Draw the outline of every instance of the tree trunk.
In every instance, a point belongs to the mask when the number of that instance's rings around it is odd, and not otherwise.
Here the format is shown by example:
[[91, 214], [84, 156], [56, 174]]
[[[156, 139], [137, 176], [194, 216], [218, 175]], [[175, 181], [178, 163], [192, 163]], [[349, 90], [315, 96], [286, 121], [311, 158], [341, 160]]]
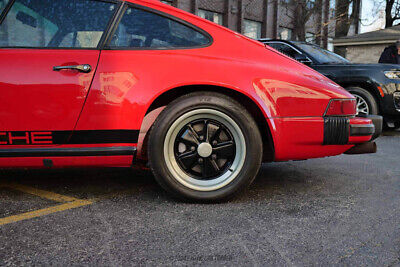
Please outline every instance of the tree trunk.
[[336, 0], [336, 20], [335, 37], [343, 37], [348, 35], [349, 28], [351, 23], [350, 24], [349, 13], [350, 1], [348, 0]]
[[[352, 1], [346, 0], [336, 0], [336, 21], [335, 36], [336, 38], [341, 37], [347, 36], [350, 28], [351, 21], [349, 17], [349, 9], [351, 2]], [[345, 48], [340, 47], [335, 47], [334, 52], [342, 56], [345, 56], [346, 52]]]
[[361, 0], [353, 0], [353, 9], [351, 17], [351, 21], [353, 25], [354, 29], [354, 33], [357, 34], [359, 33], [360, 18]]
[[385, 28], [388, 28], [393, 26], [394, 20], [392, 13], [392, 11], [394, 4], [395, 0], [386, 0], [385, 17]]
[[322, 6], [322, 0], [316, 0], [315, 6], [316, 5], [315, 11], [316, 29], [316, 38], [315, 40], [317, 45], [321, 46], [322, 32], [322, 11], [323, 13]]
[[293, 9], [295, 13], [294, 18], [294, 36], [295, 34], [297, 40], [300, 41], [305, 41], [306, 39], [306, 31], [305, 27], [306, 27], [304, 20], [304, 16], [305, 16], [304, 12], [305, 12], [303, 4], [303, 0], [298, 0], [300, 1], [294, 1], [295, 7], [294, 9]]
[[324, 20], [323, 18], [324, 23], [323, 28], [323, 35], [322, 39], [323, 43], [323, 48], [327, 49], [328, 47], [329, 31], [330, 7], [330, 0], [324, 0], [323, 11], [324, 16], [323, 14]]

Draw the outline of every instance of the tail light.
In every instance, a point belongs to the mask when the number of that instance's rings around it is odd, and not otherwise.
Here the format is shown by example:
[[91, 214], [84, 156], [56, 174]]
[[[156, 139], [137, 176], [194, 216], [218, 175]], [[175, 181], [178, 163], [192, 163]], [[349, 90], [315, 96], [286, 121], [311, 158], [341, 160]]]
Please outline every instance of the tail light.
[[356, 100], [354, 99], [332, 99], [329, 103], [326, 111], [324, 115], [325, 116], [353, 116], [357, 114]]

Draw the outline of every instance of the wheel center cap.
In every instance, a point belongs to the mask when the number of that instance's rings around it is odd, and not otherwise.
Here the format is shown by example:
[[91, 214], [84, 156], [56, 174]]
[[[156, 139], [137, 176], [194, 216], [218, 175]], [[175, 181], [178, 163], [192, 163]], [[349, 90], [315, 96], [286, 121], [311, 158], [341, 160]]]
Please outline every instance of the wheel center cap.
[[202, 143], [198, 146], [197, 151], [200, 156], [204, 158], [206, 158], [210, 156], [211, 156], [212, 152], [212, 147], [209, 143], [203, 142], [205, 143]]

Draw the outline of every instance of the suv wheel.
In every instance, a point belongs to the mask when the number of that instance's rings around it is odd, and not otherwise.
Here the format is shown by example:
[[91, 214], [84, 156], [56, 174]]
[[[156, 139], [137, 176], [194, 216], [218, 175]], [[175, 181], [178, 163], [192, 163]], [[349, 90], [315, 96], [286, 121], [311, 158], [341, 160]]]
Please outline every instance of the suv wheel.
[[373, 95], [366, 90], [362, 88], [356, 87], [348, 87], [350, 88], [345, 88], [356, 98], [357, 104], [357, 116], [364, 115], [377, 115], [378, 113], [378, 105]]
[[396, 121], [394, 124], [394, 130], [399, 130], [400, 128], [400, 121]]
[[185, 199], [201, 201], [217, 201], [227, 199], [249, 185], [255, 178], [261, 165], [263, 144], [257, 125], [246, 109], [233, 99], [221, 94], [206, 92], [198, 92], [181, 97], [171, 103], [159, 116], [154, 124], [150, 134], [149, 143], [149, 159], [151, 168], [157, 181], [163, 188], [177, 196]]

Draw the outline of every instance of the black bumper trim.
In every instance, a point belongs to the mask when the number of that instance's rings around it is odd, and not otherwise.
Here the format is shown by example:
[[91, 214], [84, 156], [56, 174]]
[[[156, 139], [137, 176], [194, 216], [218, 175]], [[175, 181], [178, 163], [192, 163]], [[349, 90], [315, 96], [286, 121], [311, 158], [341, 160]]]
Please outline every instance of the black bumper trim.
[[375, 132], [375, 128], [374, 124], [361, 125], [353, 124], [355, 125], [350, 125], [350, 136], [372, 136]]
[[323, 145], [343, 145], [347, 144], [349, 140], [350, 130], [350, 122], [349, 118], [343, 117], [324, 117], [324, 136]]
[[383, 117], [379, 115], [370, 115], [366, 116], [363, 116], [363, 118], [366, 118], [371, 120], [373, 125], [374, 125], [374, 132], [371, 134], [369, 135], [372, 135], [371, 141], [375, 140], [376, 139], [382, 134], [383, 130]]
[[96, 156], [131, 156], [131, 155], [135, 156], [137, 148], [135, 147], [92, 147], [88, 148], [57, 148], [19, 149], [0, 149], [0, 157], [73, 157]]

